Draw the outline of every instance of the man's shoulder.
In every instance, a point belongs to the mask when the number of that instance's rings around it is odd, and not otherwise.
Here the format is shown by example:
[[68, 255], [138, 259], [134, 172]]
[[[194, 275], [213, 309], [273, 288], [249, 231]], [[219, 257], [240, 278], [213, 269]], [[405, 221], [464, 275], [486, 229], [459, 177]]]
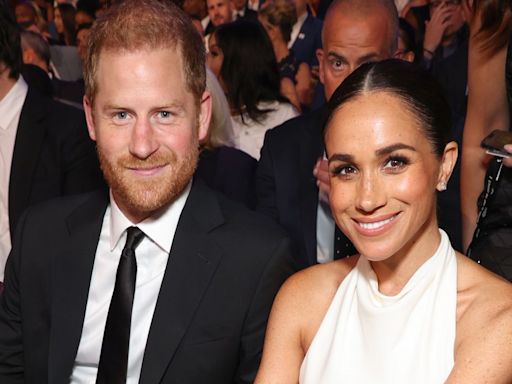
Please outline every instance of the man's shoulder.
[[273, 141], [280, 141], [282, 140], [286, 142], [292, 139], [297, 138], [301, 139], [305, 135], [315, 134], [316, 135], [321, 135], [322, 131], [324, 111], [323, 109], [319, 109], [306, 114], [300, 115], [287, 121], [280, 125], [267, 131], [266, 136], [266, 141], [270, 140]]
[[108, 196], [106, 190], [96, 190], [90, 192], [79, 194], [55, 197], [30, 206], [26, 211], [24, 215], [30, 217], [31, 221], [53, 222], [66, 219], [68, 217], [77, 209], [87, 204], [95, 203], [105, 205], [103, 203], [108, 201]]
[[309, 14], [305, 20], [302, 28], [306, 28], [314, 32], [321, 32], [322, 27], [324, 22], [320, 19], [316, 17]]

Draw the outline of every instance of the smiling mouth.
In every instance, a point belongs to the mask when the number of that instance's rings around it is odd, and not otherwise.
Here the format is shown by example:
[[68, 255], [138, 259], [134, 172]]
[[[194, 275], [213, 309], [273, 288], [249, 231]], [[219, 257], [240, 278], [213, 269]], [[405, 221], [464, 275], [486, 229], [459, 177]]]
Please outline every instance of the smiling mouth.
[[160, 165], [155, 165], [148, 167], [130, 167], [129, 170], [137, 174], [147, 176], [152, 175], [158, 172], [165, 167], [165, 163]]
[[397, 218], [399, 214], [398, 213], [386, 219], [378, 221], [370, 222], [362, 222], [355, 220], [355, 221], [359, 227], [365, 230], [370, 231], [376, 231], [382, 228], [393, 221]]

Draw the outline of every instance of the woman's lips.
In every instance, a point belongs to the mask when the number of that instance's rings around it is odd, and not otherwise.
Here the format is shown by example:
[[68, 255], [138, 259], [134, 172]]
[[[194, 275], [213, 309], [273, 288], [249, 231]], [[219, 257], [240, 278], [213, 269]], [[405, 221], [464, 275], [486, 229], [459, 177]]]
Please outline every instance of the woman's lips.
[[398, 217], [400, 213], [396, 213], [389, 215], [382, 216], [375, 218], [365, 218], [353, 219], [355, 226], [360, 233], [364, 235], [376, 235], [380, 234], [384, 232], [394, 225], [395, 221]]

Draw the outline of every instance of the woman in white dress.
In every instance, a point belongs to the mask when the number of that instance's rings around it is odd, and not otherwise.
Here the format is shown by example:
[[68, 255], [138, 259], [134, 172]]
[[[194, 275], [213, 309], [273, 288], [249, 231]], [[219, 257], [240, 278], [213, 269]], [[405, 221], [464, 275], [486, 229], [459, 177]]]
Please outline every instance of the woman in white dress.
[[262, 26], [256, 23], [245, 21], [237, 21], [219, 26], [212, 34], [209, 40], [208, 66], [217, 77], [226, 94], [227, 99], [230, 104], [235, 146], [258, 160], [266, 131], [298, 115], [298, 111], [281, 95], [279, 74], [276, 59], [270, 40]]
[[330, 263], [309, 268], [294, 275], [284, 284], [275, 301], [269, 322], [262, 361], [256, 383], [363, 384], [512, 383], [512, 286], [452, 249], [448, 237], [438, 226], [436, 215], [436, 193], [444, 190], [457, 158], [457, 145], [447, 139], [451, 125], [449, 111], [440, 89], [422, 70], [402, 61], [390, 60], [363, 66], [346, 79], [330, 99], [325, 139], [331, 182], [330, 203], [337, 224], [351, 240], [360, 254]]

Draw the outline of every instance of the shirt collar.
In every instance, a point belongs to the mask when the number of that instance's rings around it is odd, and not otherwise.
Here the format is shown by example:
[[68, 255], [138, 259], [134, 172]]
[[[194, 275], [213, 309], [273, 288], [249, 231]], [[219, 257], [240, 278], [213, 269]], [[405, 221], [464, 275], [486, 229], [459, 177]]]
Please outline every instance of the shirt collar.
[[22, 76], [20, 76], [14, 85], [4, 97], [0, 102], [0, 129], [6, 130], [14, 119], [20, 113], [28, 91], [28, 87]]
[[190, 182], [180, 196], [172, 203], [154, 215], [137, 224], [132, 223], [122, 212], [116, 203], [110, 191], [110, 202], [111, 206], [110, 215], [110, 234], [110, 251], [114, 250], [122, 235], [128, 227], [136, 225], [139, 229], [143, 231], [146, 236], [163, 250], [169, 254], [178, 222], [187, 199], [190, 192], [192, 182]]

